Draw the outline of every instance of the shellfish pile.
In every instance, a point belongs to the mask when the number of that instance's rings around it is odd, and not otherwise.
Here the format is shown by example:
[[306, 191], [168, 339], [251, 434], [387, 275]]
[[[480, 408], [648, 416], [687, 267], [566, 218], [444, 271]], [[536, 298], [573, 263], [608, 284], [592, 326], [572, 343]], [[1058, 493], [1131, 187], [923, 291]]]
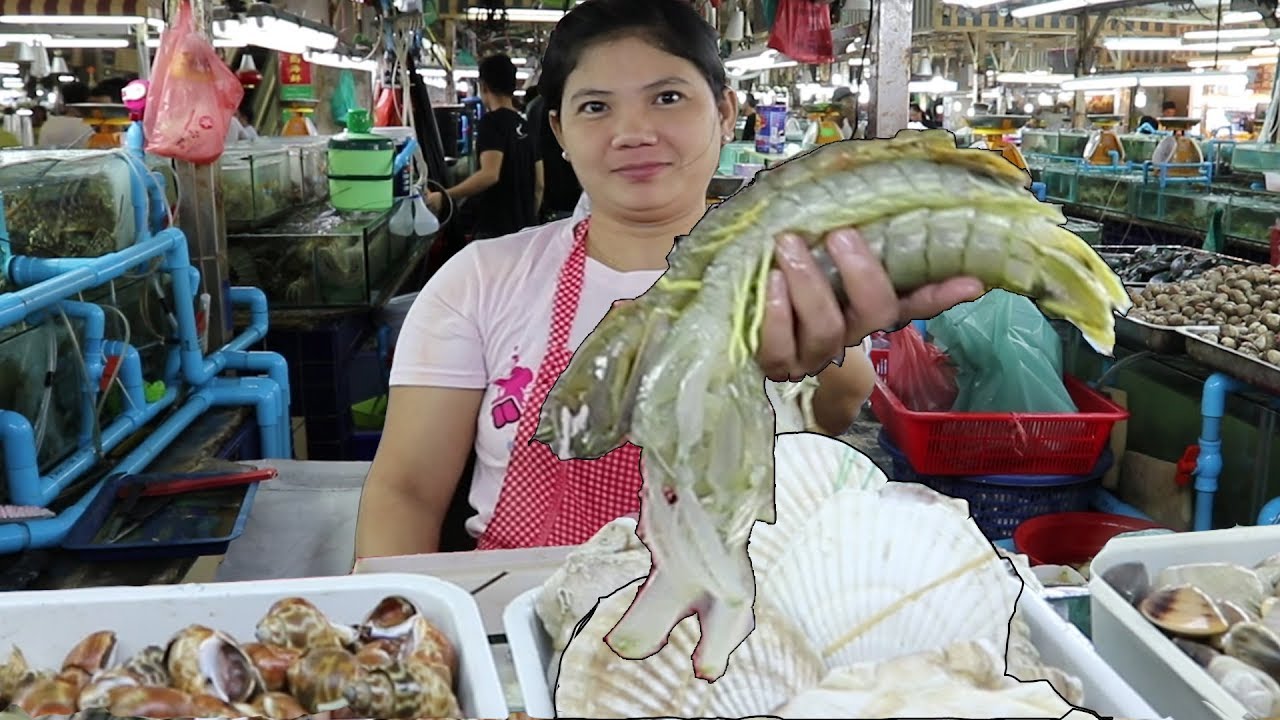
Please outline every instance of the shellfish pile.
[[92, 633], [73, 647], [58, 669], [31, 668], [20, 648], [14, 646], [0, 669], [0, 709], [12, 705], [33, 717], [102, 710], [116, 717], [263, 717], [284, 720], [327, 713], [329, 718], [388, 718], [459, 717], [460, 711], [453, 687], [458, 661], [451, 641], [406, 598], [386, 596], [357, 626], [338, 625], [304, 597], [288, 597], [275, 602], [256, 625], [254, 642], [241, 643], [224, 632], [198, 624], [179, 630], [165, 645], [150, 645], [119, 662], [117, 633], [108, 629]]
[[838, 440], [809, 433], [778, 436], [776, 454], [776, 524], [755, 526], [749, 551], [757, 587], [754, 628], [732, 655], [726, 673], [712, 684], [695, 677], [688, 667], [691, 654], [696, 662], [700, 636], [695, 616], [678, 619], [668, 644], [644, 660], [621, 660], [605, 639], [630, 605], [649, 570], [649, 553], [637, 538], [633, 519], [616, 520], [574, 553], [541, 590], [535, 608], [559, 657], [548, 670], [558, 717], [967, 717], [978, 707], [986, 717], [1054, 718], [1091, 716], [1075, 708], [1085, 701], [1080, 680], [1042, 663], [1017, 608], [1024, 581], [983, 536], [969, 515], [967, 504], [913, 483], [890, 482], [866, 456]]
[[1203, 667], [1212, 678], [1254, 716], [1270, 718], [1280, 715], [1280, 553], [1251, 568], [1227, 563], [1195, 563], [1168, 567], [1151, 576], [1142, 563], [1124, 563], [1108, 569], [1101, 578], [1134, 606], [1150, 622], [1170, 637], [1177, 647]]

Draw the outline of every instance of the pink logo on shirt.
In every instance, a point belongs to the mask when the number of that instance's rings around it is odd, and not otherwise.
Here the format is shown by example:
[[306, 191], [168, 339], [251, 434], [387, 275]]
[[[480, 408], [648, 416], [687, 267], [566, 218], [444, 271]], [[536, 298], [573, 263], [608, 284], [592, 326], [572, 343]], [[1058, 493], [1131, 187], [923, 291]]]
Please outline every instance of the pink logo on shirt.
[[527, 368], [519, 365], [519, 355], [513, 355], [513, 367], [509, 375], [493, 381], [499, 392], [491, 402], [491, 411], [494, 427], [500, 429], [519, 420], [526, 390], [534, 378], [533, 372]]

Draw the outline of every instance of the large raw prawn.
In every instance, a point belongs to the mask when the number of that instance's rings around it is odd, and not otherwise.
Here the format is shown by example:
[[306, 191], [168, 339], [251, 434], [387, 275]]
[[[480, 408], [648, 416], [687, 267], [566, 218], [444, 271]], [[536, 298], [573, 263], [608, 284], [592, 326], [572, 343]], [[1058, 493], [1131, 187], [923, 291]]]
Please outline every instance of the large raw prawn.
[[[1045, 312], [1071, 321], [1097, 351], [1110, 355], [1114, 344], [1114, 312], [1126, 313], [1132, 304], [1119, 278], [1084, 241], [1061, 226], [1066, 221], [1059, 207], [1040, 202], [1028, 192], [1029, 176], [994, 152], [957, 148], [950, 132], [904, 131], [892, 140], [832, 142], [762, 173], [749, 185], [709, 212], [669, 255], [669, 269], [647, 294], [610, 312], [579, 349], [542, 408], [538, 437], [562, 458], [597, 458], [627, 440], [643, 448], [644, 487], [638, 533], [650, 550], [654, 567], [633, 605], [607, 638], [612, 648], [623, 658], [642, 659], [661, 649], [675, 624], [696, 611], [702, 636], [693, 660], [696, 675], [712, 682], [724, 674], [730, 654], [754, 628], [754, 579], [746, 546], [755, 521], [773, 523], [773, 421], [755, 356], [764, 315], [766, 278], [773, 264], [774, 237], [789, 230], [807, 238], [820, 256], [822, 238], [835, 228], [857, 227], [901, 294], [954, 276], [975, 275], [987, 285], [1031, 297]], [[838, 272], [827, 262], [834, 286], [839, 286]]]

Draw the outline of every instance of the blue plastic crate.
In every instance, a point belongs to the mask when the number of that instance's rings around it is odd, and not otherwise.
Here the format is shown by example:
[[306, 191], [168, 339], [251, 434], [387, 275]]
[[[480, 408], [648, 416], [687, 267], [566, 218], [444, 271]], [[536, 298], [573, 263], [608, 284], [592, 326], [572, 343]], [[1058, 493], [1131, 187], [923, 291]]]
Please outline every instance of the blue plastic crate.
[[1087, 475], [1020, 475], [967, 477], [963, 476], [930, 476], [917, 474], [907, 460], [882, 431], [879, 436], [879, 444], [893, 461], [893, 478], [898, 481], [920, 483], [942, 494], [967, 501], [973, 518], [984, 534], [993, 541], [1011, 538], [1018, 525], [1032, 517], [1052, 513], [1088, 510], [1094, 491], [1102, 477], [1111, 467], [1112, 455], [1109, 449], [1104, 451], [1095, 469]]

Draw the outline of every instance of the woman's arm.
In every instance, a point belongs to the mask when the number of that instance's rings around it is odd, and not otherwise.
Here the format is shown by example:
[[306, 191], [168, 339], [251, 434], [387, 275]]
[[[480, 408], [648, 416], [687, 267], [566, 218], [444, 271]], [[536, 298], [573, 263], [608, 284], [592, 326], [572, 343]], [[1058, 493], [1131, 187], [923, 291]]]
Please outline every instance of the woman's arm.
[[860, 346], [847, 351], [842, 365], [831, 364], [816, 376], [819, 384], [815, 390], [812, 402], [814, 418], [821, 432], [834, 437], [846, 433], [853, 424], [874, 388], [876, 374], [867, 354]]
[[356, 558], [437, 552], [440, 541], [441, 527], [474, 443], [475, 426], [484, 390], [396, 386], [391, 388], [384, 432], [362, 494], [356, 530]]

